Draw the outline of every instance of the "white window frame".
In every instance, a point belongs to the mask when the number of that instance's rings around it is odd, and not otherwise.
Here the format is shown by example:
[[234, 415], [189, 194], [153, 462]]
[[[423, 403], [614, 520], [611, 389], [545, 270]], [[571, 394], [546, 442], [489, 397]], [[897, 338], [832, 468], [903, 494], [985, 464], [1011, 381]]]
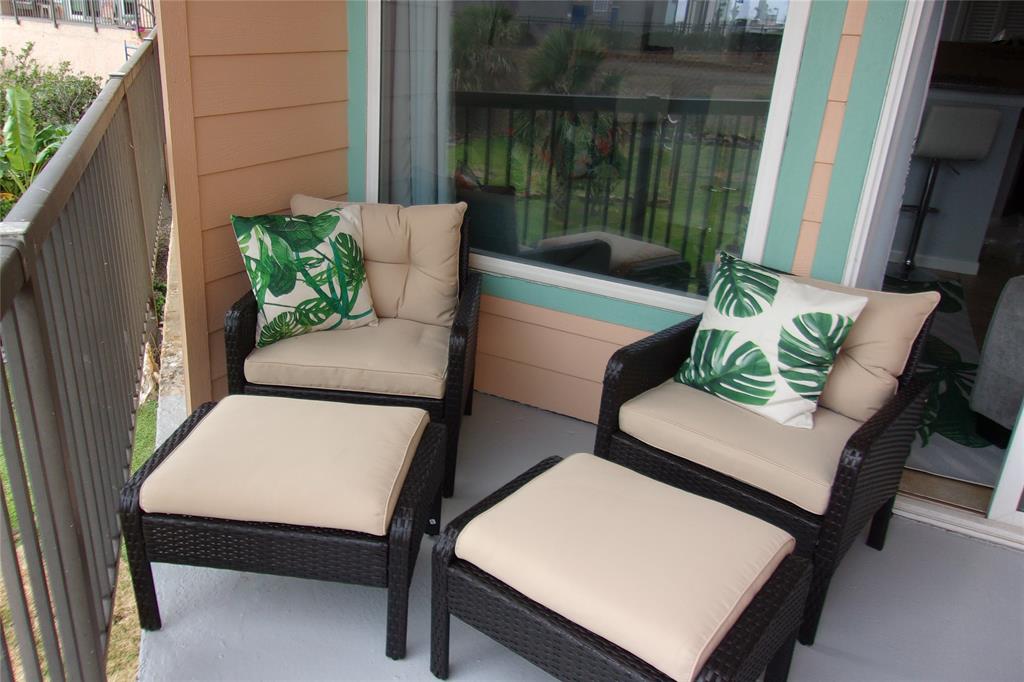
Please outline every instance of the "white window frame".
[[[811, 0], [791, 0], [784, 30], [757, 172], [742, 258], [758, 262], [763, 258], [770, 220], [811, 8]], [[530, 264], [514, 259], [471, 253], [470, 267], [485, 273], [516, 278], [688, 314], [700, 314], [704, 308], [704, 298], [690, 294], [650, 288], [620, 280], [613, 280], [567, 270]], [[367, 10], [367, 149], [366, 196], [368, 202], [377, 201], [380, 162], [381, 32], [381, 0], [369, 0]]]

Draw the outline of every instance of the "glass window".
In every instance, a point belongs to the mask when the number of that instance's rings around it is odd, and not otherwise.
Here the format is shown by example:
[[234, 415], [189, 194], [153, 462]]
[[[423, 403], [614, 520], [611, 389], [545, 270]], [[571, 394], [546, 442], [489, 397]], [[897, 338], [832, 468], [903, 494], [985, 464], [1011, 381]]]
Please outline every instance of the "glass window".
[[[436, 21], [436, 70], [427, 74], [443, 92], [429, 112], [441, 126], [428, 163], [387, 161], [400, 139], [416, 142], [417, 132], [389, 134], [387, 112], [401, 111], [401, 104], [393, 100], [401, 70], [387, 53], [405, 49], [423, 56], [416, 29], [425, 19], [394, 20], [395, 3], [385, 3], [382, 120], [382, 173], [398, 168], [442, 168], [436, 174], [454, 197], [470, 204], [472, 246], [477, 252], [678, 291], [706, 294], [708, 270], [717, 250], [742, 251], [788, 4], [785, 0], [709, 0], [473, 1], [440, 4]], [[382, 199], [395, 198], [394, 179], [381, 177]], [[417, 99], [416, 71], [424, 68], [411, 59], [413, 101]], [[403, 29], [411, 43], [401, 45]]]

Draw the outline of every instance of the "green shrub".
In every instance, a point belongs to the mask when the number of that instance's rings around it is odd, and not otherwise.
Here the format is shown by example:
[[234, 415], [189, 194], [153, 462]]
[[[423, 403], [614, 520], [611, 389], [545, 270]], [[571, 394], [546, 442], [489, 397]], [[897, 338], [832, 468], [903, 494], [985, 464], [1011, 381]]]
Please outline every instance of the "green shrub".
[[[65, 61], [55, 67], [40, 64], [32, 55], [33, 43], [29, 42], [19, 52], [0, 47], [0, 93], [14, 86], [23, 88], [31, 93], [34, 117], [39, 127], [72, 125], [76, 123], [99, 93], [101, 86], [101, 78], [73, 71], [69, 62]], [[0, 122], [6, 118], [6, 102], [0, 102]]]

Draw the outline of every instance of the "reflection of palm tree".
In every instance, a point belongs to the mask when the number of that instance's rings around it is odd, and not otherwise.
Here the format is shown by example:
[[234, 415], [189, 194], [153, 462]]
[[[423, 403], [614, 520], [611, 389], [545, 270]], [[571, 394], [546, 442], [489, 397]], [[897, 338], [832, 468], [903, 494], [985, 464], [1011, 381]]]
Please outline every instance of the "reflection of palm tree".
[[521, 26], [510, 9], [497, 4], [466, 6], [455, 14], [453, 20], [452, 61], [452, 77], [454, 90], [470, 90], [493, 89], [497, 80], [513, 72], [513, 66], [496, 47], [514, 45], [519, 39]]
[[[556, 111], [549, 126], [539, 120], [533, 121], [532, 141], [551, 162], [557, 182], [558, 201], [565, 199], [570, 179], [587, 176], [603, 181], [617, 177], [619, 161], [615, 141], [614, 119], [611, 114], [584, 115], [570, 111]], [[544, 40], [530, 55], [527, 62], [528, 89], [533, 92], [569, 95], [593, 95], [614, 94], [622, 80], [621, 74], [599, 73], [607, 55], [606, 44], [599, 34], [589, 30], [560, 29], [549, 33]], [[530, 134], [530, 121], [518, 125], [519, 135]]]

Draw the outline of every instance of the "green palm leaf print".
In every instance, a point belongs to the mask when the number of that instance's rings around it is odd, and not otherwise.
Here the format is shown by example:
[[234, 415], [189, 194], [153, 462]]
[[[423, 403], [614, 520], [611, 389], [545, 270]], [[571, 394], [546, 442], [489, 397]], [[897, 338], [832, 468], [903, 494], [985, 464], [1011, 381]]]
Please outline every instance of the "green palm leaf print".
[[775, 393], [774, 382], [768, 360], [762, 350], [752, 341], [735, 343], [736, 331], [713, 329], [705, 329], [698, 332], [691, 357], [683, 364], [676, 376], [677, 381], [735, 402], [747, 405], [765, 405]]
[[723, 252], [720, 256], [720, 265], [715, 275], [710, 296], [715, 309], [724, 316], [746, 318], [761, 314], [773, 303], [779, 286], [779, 278], [764, 268], [733, 257]]
[[853, 325], [853, 321], [849, 316], [822, 312], [813, 312], [796, 316], [782, 328], [778, 348], [780, 373], [789, 386], [800, 396], [815, 402], [823, 390], [830, 370], [840, 350]]
[[283, 339], [301, 334], [304, 330], [302, 325], [297, 321], [294, 314], [289, 311], [278, 314], [265, 324], [261, 329], [258, 341], [258, 345], [262, 347]]

